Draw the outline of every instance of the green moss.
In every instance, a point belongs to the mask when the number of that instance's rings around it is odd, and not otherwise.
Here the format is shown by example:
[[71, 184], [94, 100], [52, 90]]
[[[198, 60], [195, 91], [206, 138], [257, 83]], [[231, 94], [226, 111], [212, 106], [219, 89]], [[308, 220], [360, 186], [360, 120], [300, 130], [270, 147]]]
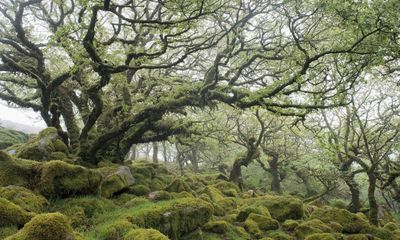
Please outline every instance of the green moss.
[[304, 216], [303, 204], [301, 200], [290, 196], [267, 195], [267, 196], [246, 199], [247, 202], [252, 205], [264, 206], [268, 209], [272, 217], [273, 218], [279, 221], [283, 221], [287, 219], [300, 219]]
[[61, 212], [69, 217], [74, 227], [91, 224], [92, 220], [96, 215], [100, 214], [117, 209], [117, 206], [111, 201], [107, 199], [102, 198], [95, 196], [85, 196], [83, 197], [79, 197], [63, 199], [58, 201], [53, 204], [51, 210]]
[[251, 220], [257, 223], [257, 224], [259, 228], [260, 229], [264, 231], [275, 230], [279, 228], [279, 222], [269, 217], [263, 215], [252, 213], [250, 213], [250, 214], [247, 219], [247, 220]]
[[327, 233], [314, 233], [316, 234], [312, 234], [306, 237], [305, 240], [336, 240], [336, 239], [333, 234]]
[[5, 227], [12, 226], [14, 225], [19, 227], [22, 226], [32, 218], [35, 215], [29, 212], [28, 212], [12, 202], [7, 200], [7, 199], [0, 197], [0, 227]]
[[62, 157], [58, 154], [54, 155], [51, 154], [54, 152], [64, 153], [63, 158], [68, 156], [68, 148], [63, 142], [60, 137], [59, 137], [55, 128], [48, 128], [41, 131], [36, 137], [31, 139], [25, 144], [23, 144], [15, 148], [16, 153], [16, 157], [26, 159], [36, 160], [39, 161], [60, 159], [57, 157]]
[[307, 221], [300, 224], [295, 230], [295, 236], [299, 239], [304, 239], [308, 236], [315, 233], [331, 233], [332, 231], [332, 229], [327, 225], [320, 220], [318, 219], [313, 219], [308, 221]]
[[213, 202], [217, 202], [223, 200], [224, 198], [223, 194], [216, 188], [212, 186], [206, 186], [205, 188], [201, 190], [201, 193], [203, 193], [207, 195]]
[[48, 206], [48, 202], [44, 197], [37, 194], [36, 194], [30, 190], [23, 187], [15, 186], [9, 185], [11, 186], [4, 187], [0, 187], [0, 196], [7, 199], [8, 200], [19, 206], [26, 211], [40, 213], [44, 210], [44, 208]]
[[398, 224], [397, 224], [393, 222], [388, 222], [390, 223], [385, 224], [383, 228], [387, 230], [392, 231], [392, 232], [399, 229], [399, 228]]
[[346, 236], [346, 238], [344, 239], [349, 240], [370, 240], [371, 238], [364, 234], [351, 234], [353, 235]]
[[165, 190], [169, 192], [182, 192], [184, 191], [191, 192], [192, 190], [187, 183], [182, 180], [183, 179], [177, 178], [171, 184], [167, 186]]
[[252, 213], [258, 214], [271, 218], [271, 214], [269, 213], [268, 209], [262, 206], [251, 205], [249, 206], [245, 206], [241, 208], [237, 216], [236, 220], [240, 222], [242, 222], [246, 220], [248, 216]]
[[26, 142], [28, 140], [29, 136], [23, 132], [10, 129], [5, 129], [7, 128], [0, 127], [0, 149], [4, 149], [15, 144], [22, 143]]
[[115, 175], [108, 176], [108, 177], [104, 179], [104, 180], [101, 184], [100, 190], [101, 192], [101, 196], [104, 197], [109, 198], [111, 197], [116, 193], [126, 188], [127, 188], [127, 184], [121, 176], [115, 174]]
[[153, 229], [133, 229], [135, 230], [131, 230], [128, 234], [127, 233], [123, 239], [126, 240], [168, 240], [168, 238], [157, 230]]
[[152, 179], [150, 184], [150, 188], [152, 191], [156, 191], [163, 190], [165, 187], [164, 183], [159, 179], [155, 178], [156, 179]]
[[149, 193], [148, 196], [149, 199], [154, 201], [167, 200], [174, 198], [172, 197], [174, 196], [170, 193], [166, 191], [162, 191], [161, 189], [161, 191], [157, 191]]
[[231, 212], [232, 210], [237, 208], [237, 204], [236, 199], [231, 197], [228, 197], [218, 201], [214, 204], [214, 214], [217, 216], [223, 216]]
[[380, 228], [373, 226], [368, 227], [370, 228], [364, 229], [359, 233], [369, 234], [374, 235], [372, 236], [378, 237], [382, 239], [391, 239], [392, 237], [392, 232], [388, 230], [383, 228]]
[[103, 240], [115, 240], [122, 239], [127, 233], [133, 229], [137, 228], [138, 227], [133, 224], [125, 219], [117, 219], [117, 220], [104, 223], [96, 226], [96, 232], [92, 233], [89, 237], [94, 239]]
[[9, 226], [7, 227], [0, 227], [0, 239], [5, 239], [5, 238], [14, 234], [18, 232], [18, 227], [16, 226]]
[[136, 197], [134, 198], [133, 198], [129, 201], [125, 203], [124, 207], [127, 208], [131, 208], [136, 207], [143, 204], [149, 203], [151, 202], [147, 199], [142, 197]]
[[247, 219], [244, 223], [244, 227], [246, 231], [252, 235], [253, 235], [257, 238], [261, 238], [263, 235], [263, 233], [258, 226], [258, 224], [254, 221], [250, 219]]
[[282, 225], [282, 229], [286, 231], [293, 231], [298, 225], [299, 227], [299, 222], [295, 220], [289, 219], [285, 221]]
[[390, 240], [400, 240], [400, 230], [399, 229], [392, 232], [393, 234], [392, 239]]
[[44, 196], [49, 197], [53, 197], [57, 196], [60, 197], [69, 196], [75, 194], [90, 194], [97, 193], [102, 178], [100, 173], [97, 171], [88, 169], [83, 167], [69, 164], [62, 161], [56, 160], [43, 163], [41, 167], [39, 183], [38, 182], [37, 188]]
[[325, 223], [329, 224], [331, 222], [336, 222], [343, 226], [343, 233], [359, 233], [363, 230], [369, 228], [369, 223], [364, 219], [358, 215], [351, 213], [347, 210], [328, 207], [324, 207], [322, 208], [318, 208], [311, 214], [310, 219], [319, 219]]
[[223, 234], [229, 231], [229, 224], [225, 221], [220, 220], [218, 221], [211, 221], [206, 223], [203, 227], [204, 230], [206, 231], [213, 232], [219, 234]]
[[75, 239], [76, 234], [73, 231], [70, 225], [67, 217], [59, 213], [49, 213], [45, 214], [41, 214], [36, 216], [23, 227], [19, 232], [14, 235], [10, 236], [7, 240], [38, 240], [71, 239]]
[[131, 187], [130, 187], [128, 192], [138, 196], [144, 196], [148, 195], [151, 191], [150, 188], [144, 185], [136, 185]]
[[151, 202], [143, 204], [133, 208], [116, 210], [116, 211], [109, 212], [101, 216], [97, 220], [98, 223], [107, 222], [111, 219], [125, 219], [138, 226], [144, 228], [155, 228], [174, 239], [177, 239], [181, 236], [192, 231], [208, 222], [214, 210], [210, 204], [199, 199], [191, 198], [180, 198], [166, 201], [160, 201], [155, 203]]
[[32, 180], [34, 180], [36, 171], [34, 170], [41, 164], [34, 161], [27, 160], [15, 159], [11, 157], [6, 153], [0, 150], [0, 186], [5, 186], [14, 185], [27, 187], [32, 185]]
[[240, 191], [237, 185], [231, 182], [226, 181], [222, 180], [220, 180], [215, 184], [213, 184], [213, 186], [222, 192], [225, 196], [232, 197], [238, 197]]
[[294, 238], [289, 235], [281, 231], [273, 231], [268, 233], [268, 237], [269, 237], [274, 240], [294, 240], [292, 239]]

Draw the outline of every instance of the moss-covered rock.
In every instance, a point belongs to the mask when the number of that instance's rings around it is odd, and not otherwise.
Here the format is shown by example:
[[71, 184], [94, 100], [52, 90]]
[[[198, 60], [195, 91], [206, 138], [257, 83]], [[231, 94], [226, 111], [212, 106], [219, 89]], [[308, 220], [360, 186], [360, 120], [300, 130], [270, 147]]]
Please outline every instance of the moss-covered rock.
[[391, 239], [392, 237], [392, 232], [388, 230], [383, 228], [379, 228], [374, 226], [370, 226], [369, 228], [364, 229], [359, 233], [369, 234], [376, 237], [383, 239]]
[[48, 201], [42, 196], [35, 193], [30, 190], [23, 187], [16, 186], [10, 185], [11, 186], [4, 187], [0, 187], [0, 196], [7, 199], [8, 200], [19, 206], [26, 211], [40, 213], [44, 210], [44, 208], [48, 206]]
[[27, 187], [33, 185], [32, 181], [35, 179], [36, 173], [35, 169], [40, 165], [39, 163], [34, 161], [17, 159], [13, 158], [3, 151], [0, 151], [0, 186], [5, 186], [14, 185]]
[[226, 181], [222, 180], [220, 180], [216, 182], [218, 183], [213, 184], [213, 188], [214, 187], [221, 191], [225, 196], [232, 197], [238, 197], [239, 195], [240, 190], [237, 185], [231, 182]]
[[297, 227], [296, 228], [294, 233], [297, 238], [301, 240], [301, 239], [305, 239], [308, 236], [317, 233], [329, 233], [333, 232], [331, 228], [320, 220], [318, 219], [313, 219], [302, 223]]
[[203, 227], [204, 230], [206, 231], [213, 232], [219, 234], [223, 234], [229, 231], [229, 223], [225, 222], [227, 221], [217, 220], [219, 221], [210, 221], [206, 223]]
[[275, 230], [279, 228], [279, 222], [267, 216], [262, 215], [253, 213], [249, 213], [251, 214], [247, 217], [246, 221], [249, 220], [256, 222], [260, 230], [267, 231], [271, 230]]
[[177, 178], [172, 183], [167, 186], [165, 190], [169, 192], [182, 192], [184, 191], [191, 192], [192, 190], [187, 183], [182, 180], [183, 179]]
[[312, 234], [306, 237], [305, 240], [336, 240], [335, 236], [333, 234], [327, 233], [314, 233], [316, 234]]
[[89, 237], [93, 239], [106, 240], [117, 240], [121, 239], [130, 231], [137, 228], [138, 227], [125, 219], [118, 219], [114, 221], [110, 221], [96, 226], [96, 232], [92, 233]]
[[80, 166], [69, 164], [65, 162], [56, 160], [43, 163], [40, 168], [40, 177], [36, 189], [46, 197], [62, 197], [79, 194], [94, 194], [98, 192], [98, 188], [102, 179], [100, 172], [95, 170], [91, 170]]
[[155, 203], [151, 202], [143, 204], [133, 208], [118, 210], [106, 213], [98, 218], [96, 222], [107, 222], [112, 220], [110, 219], [125, 219], [138, 226], [144, 228], [153, 228], [158, 230], [174, 239], [179, 239], [179, 237], [192, 231], [208, 222], [213, 212], [212, 205], [199, 199], [191, 198], [179, 198], [166, 201], [160, 201]]
[[0, 239], [5, 239], [5, 238], [14, 234], [18, 232], [18, 227], [16, 226], [9, 226], [7, 227], [0, 227]]
[[136, 197], [134, 198], [133, 198], [125, 203], [124, 208], [133, 208], [143, 204], [147, 204], [151, 202], [147, 199], [143, 197]]
[[343, 226], [343, 233], [359, 233], [364, 230], [369, 228], [369, 223], [359, 215], [351, 213], [345, 209], [341, 209], [328, 207], [324, 207], [315, 209], [309, 218], [313, 219], [318, 219], [328, 224], [331, 222], [336, 222]]
[[135, 183], [135, 181], [129, 168], [125, 166], [120, 166], [117, 168], [112, 170], [111, 173], [107, 174], [106, 175], [103, 180], [100, 186], [101, 197], [102, 196], [108, 198], [109, 198], [118, 193], [119, 193]]
[[173, 195], [170, 193], [166, 191], [161, 191], [163, 190], [159, 191], [152, 192], [148, 194], [148, 198], [153, 201], [168, 200], [173, 198]]
[[274, 240], [293, 240], [294, 238], [286, 233], [285, 233], [281, 231], [273, 231], [268, 233], [268, 237]]
[[135, 229], [133, 230], [132, 230], [125, 235], [123, 239], [126, 240], [168, 240], [168, 238], [157, 230], [153, 229]]
[[263, 233], [256, 222], [250, 219], [247, 219], [244, 223], [244, 229], [249, 233], [257, 238], [261, 238], [263, 235]]
[[8, 240], [39, 240], [72, 239], [76, 239], [76, 235], [70, 225], [67, 217], [59, 213], [48, 213], [38, 215], [33, 218], [19, 231], [15, 234], [5, 239]]
[[16, 153], [15, 155], [17, 158], [30, 159], [30, 160], [43, 161], [60, 159], [59, 156], [64, 158], [68, 156], [68, 148], [63, 142], [57, 133], [57, 128], [48, 128], [43, 130], [35, 137], [31, 139], [25, 144], [18, 145], [15, 149]]
[[135, 185], [131, 187], [130, 187], [128, 191], [128, 192], [137, 196], [147, 196], [151, 191], [151, 190], [148, 186], [142, 185]]
[[349, 235], [345, 237], [345, 240], [368, 240], [372, 239], [372, 236], [371, 235], [361, 234], [351, 234], [353, 235]]
[[19, 206], [8, 200], [4, 198], [0, 197], [0, 227], [4, 227], [15, 226], [21, 227], [22, 226], [31, 219], [34, 215], [33, 213], [28, 212]]
[[254, 205], [263, 206], [268, 209], [272, 217], [273, 218], [279, 221], [283, 221], [287, 219], [301, 219], [304, 213], [302, 200], [298, 199], [291, 196], [286, 196], [268, 195], [266, 196], [246, 199], [249, 204]]
[[392, 231], [392, 232], [400, 229], [399, 225], [394, 222], [390, 222], [386, 224], [385, 224], [383, 228], [387, 230]]
[[237, 203], [235, 198], [231, 197], [227, 197], [220, 200], [213, 204], [214, 208], [214, 214], [217, 216], [223, 216], [231, 212], [232, 210], [237, 208]]
[[254, 205], [249, 205], [251, 206], [244, 206], [240, 209], [236, 219], [237, 221], [241, 222], [245, 221], [250, 214], [253, 213], [265, 216], [271, 218], [271, 215], [266, 207]]
[[295, 220], [289, 219], [285, 221], [282, 225], [282, 229], [286, 231], [292, 231], [297, 227], [299, 226], [299, 222]]

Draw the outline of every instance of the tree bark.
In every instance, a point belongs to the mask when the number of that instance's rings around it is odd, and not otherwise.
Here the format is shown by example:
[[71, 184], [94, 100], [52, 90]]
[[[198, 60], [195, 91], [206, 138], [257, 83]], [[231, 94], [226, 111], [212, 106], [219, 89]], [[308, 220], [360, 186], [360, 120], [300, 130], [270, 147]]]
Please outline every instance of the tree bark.
[[255, 143], [255, 139], [251, 138], [253, 139], [250, 139], [247, 145], [247, 150], [245, 156], [241, 156], [236, 159], [233, 165], [232, 169], [230, 173], [229, 181], [233, 182], [238, 185], [241, 190], [243, 190], [244, 186], [244, 184], [242, 176], [241, 167], [243, 166], [247, 167], [251, 162], [255, 158], [259, 157], [260, 154]]
[[369, 184], [368, 191], [368, 200], [370, 209], [369, 210], [369, 219], [370, 223], [376, 226], [378, 226], [378, 205], [375, 197], [376, 183], [377, 179], [374, 173], [375, 172], [369, 172], [368, 175]]
[[153, 163], [158, 163], [158, 144], [157, 142], [153, 142], [153, 156], [152, 154]]
[[346, 184], [349, 188], [351, 195], [351, 201], [348, 207], [348, 210], [354, 213], [359, 212], [362, 206], [361, 204], [360, 197], [360, 192], [359, 187], [357, 183], [354, 178], [354, 175], [352, 174], [348, 175], [350, 176], [346, 176], [344, 180]]
[[162, 143], [163, 152], [163, 156], [164, 162], [166, 165], [168, 162], [167, 150], [166, 143], [164, 140]]
[[193, 169], [194, 172], [198, 172], [198, 160], [197, 151], [196, 149], [192, 149], [191, 152], [191, 161]]

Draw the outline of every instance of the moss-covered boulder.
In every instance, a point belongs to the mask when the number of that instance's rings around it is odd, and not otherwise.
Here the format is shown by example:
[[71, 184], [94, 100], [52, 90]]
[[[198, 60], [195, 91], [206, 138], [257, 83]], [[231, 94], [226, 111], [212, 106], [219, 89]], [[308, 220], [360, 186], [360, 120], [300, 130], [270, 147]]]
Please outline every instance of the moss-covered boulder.
[[173, 194], [170, 193], [166, 191], [160, 190], [162, 191], [158, 191], [152, 192], [148, 194], [148, 198], [153, 201], [168, 200], [173, 198], [174, 197]]
[[391, 232], [398, 230], [400, 230], [400, 228], [398, 224], [394, 222], [389, 222], [385, 224], [383, 228], [389, 231], [393, 231]]
[[15, 234], [5, 239], [8, 240], [53, 240], [58, 239], [62, 240], [73, 239], [78, 239], [76, 234], [70, 225], [67, 217], [59, 213], [49, 213], [45, 214], [41, 214], [34, 217], [19, 231]]
[[314, 219], [307, 221], [300, 224], [299, 225], [295, 230], [294, 234], [296, 238], [301, 240], [306, 238], [308, 236], [317, 233], [329, 233], [333, 232], [331, 228], [320, 220], [318, 219]]
[[193, 231], [199, 227], [203, 226], [211, 217], [213, 213], [213, 209], [212, 205], [202, 200], [193, 198], [179, 198], [166, 201], [152, 202], [145, 203], [132, 208], [125, 209], [122, 211], [117, 210], [112, 212], [105, 213], [104, 215], [97, 218], [97, 222], [105, 222], [125, 219], [139, 227], [146, 228], [152, 228], [157, 229], [173, 239], [179, 239], [179, 237]]
[[9, 185], [11, 186], [4, 187], [0, 187], [0, 196], [7, 199], [8, 200], [19, 206], [26, 211], [40, 213], [44, 210], [44, 208], [48, 206], [48, 201], [42, 196], [37, 194], [26, 188], [17, 186]]
[[0, 151], [0, 186], [5, 186], [14, 185], [27, 187], [33, 184], [32, 182], [36, 177], [37, 171], [34, 170], [41, 164], [34, 161], [17, 159], [13, 158], [4, 151]]
[[18, 232], [18, 227], [16, 226], [9, 226], [7, 227], [0, 227], [0, 239], [5, 239], [5, 238], [14, 234]]
[[247, 217], [246, 221], [251, 220], [249, 221], [253, 221], [258, 224], [257, 225], [259, 229], [264, 231], [275, 230], [279, 228], [279, 222], [267, 216], [253, 213], [249, 213], [251, 214]]
[[368, 240], [373, 239], [373, 236], [364, 234], [351, 234], [353, 235], [349, 235], [345, 237], [345, 240]]
[[301, 200], [297, 198], [290, 196], [267, 195], [267, 196], [246, 199], [249, 205], [262, 206], [266, 207], [269, 211], [272, 217], [277, 220], [282, 222], [288, 219], [300, 219], [304, 216], [303, 204]]
[[127, 220], [125, 219], [117, 219], [117, 220], [104, 223], [100, 224], [96, 226], [96, 232], [91, 234], [89, 237], [90, 239], [109, 240], [118, 240], [123, 238], [127, 233], [133, 229], [137, 229], [138, 227]]
[[169, 192], [181, 192], [185, 191], [187, 192], [191, 192], [192, 190], [189, 185], [180, 178], [176, 178], [172, 183], [167, 186], [165, 190]]
[[341, 209], [329, 207], [321, 207], [323, 208], [318, 208], [314, 210], [310, 217], [312, 219], [318, 219], [322, 221], [327, 224], [331, 222], [335, 222], [340, 224], [343, 228], [343, 233], [359, 233], [364, 230], [369, 229], [370, 226], [367, 220], [360, 216], [361, 215], [354, 214], [344, 209]]
[[219, 234], [223, 234], [229, 231], [229, 223], [226, 223], [228, 222], [221, 220], [217, 220], [219, 221], [210, 221], [206, 223], [203, 227], [204, 230], [206, 231], [213, 232]]
[[25, 144], [15, 146], [15, 149], [11, 149], [14, 147], [11, 147], [7, 150], [15, 150], [15, 156], [18, 158], [34, 160], [39, 161], [43, 161], [61, 159], [68, 158], [68, 148], [61, 139], [58, 135], [56, 128], [51, 127], [41, 131], [37, 136], [31, 139]]
[[282, 225], [282, 229], [286, 231], [290, 231], [289, 232], [294, 230], [295, 228], [299, 226], [299, 222], [295, 220], [289, 219], [285, 221]]
[[0, 227], [4, 227], [15, 226], [21, 227], [22, 226], [31, 219], [34, 215], [33, 213], [28, 212], [19, 206], [8, 200], [4, 198], [0, 197]]
[[241, 222], [245, 221], [250, 214], [253, 213], [265, 216], [271, 218], [271, 215], [266, 207], [254, 205], [249, 205], [251, 206], [243, 206], [243, 207], [239, 209], [239, 212], [236, 218], [237, 221]]
[[225, 215], [230, 213], [233, 210], [237, 208], [237, 202], [236, 198], [231, 197], [227, 197], [220, 200], [218, 201], [213, 204], [214, 208], [214, 214], [217, 216], [225, 216]]
[[222, 180], [220, 180], [216, 182], [218, 183], [213, 184], [212, 186], [216, 188], [222, 192], [225, 196], [232, 197], [238, 197], [240, 192], [240, 191], [239, 187], [235, 184], [234, 183]]
[[132, 230], [125, 235], [123, 239], [126, 240], [168, 240], [168, 238], [157, 230], [153, 229], [135, 229], [133, 230]]
[[209, 198], [211, 201], [215, 203], [224, 199], [224, 195], [216, 188], [212, 186], [207, 186], [199, 192], [202, 194], [206, 194]]
[[97, 194], [102, 177], [99, 171], [89, 169], [57, 160], [42, 163], [40, 170], [40, 177], [36, 189], [42, 194], [47, 197], [64, 197], [72, 195], [89, 194]]
[[137, 196], [148, 196], [146, 195], [150, 194], [151, 190], [148, 186], [144, 185], [135, 185], [131, 187], [128, 190], [128, 192]]
[[280, 231], [271, 231], [273, 232], [268, 232], [268, 237], [274, 240], [294, 240], [294, 238], [288, 234], [284, 232]]
[[111, 173], [106, 174], [106, 175], [103, 180], [100, 187], [101, 194], [102, 196], [107, 198], [111, 197], [115, 194], [119, 193], [130, 186], [134, 184], [135, 182], [134, 178], [129, 167], [125, 166], [120, 166], [115, 169], [112, 170]]
[[336, 240], [336, 238], [333, 234], [327, 233], [314, 233], [316, 234], [312, 234], [306, 237], [305, 240]]

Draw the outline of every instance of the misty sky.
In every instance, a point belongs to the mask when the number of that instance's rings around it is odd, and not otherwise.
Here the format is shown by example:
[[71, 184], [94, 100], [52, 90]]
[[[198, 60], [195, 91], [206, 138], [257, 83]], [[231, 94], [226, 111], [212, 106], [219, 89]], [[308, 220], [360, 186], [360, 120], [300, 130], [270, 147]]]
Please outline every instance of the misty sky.
[[0, 102], [0, 119], [7, 120], [27, 125], [38, 127], [45, 127], [45, 125], [41, 118], [39, 114], [32, 111], [33, 110], [26, 109], [22, 109], [12, 108], [8, 107], [6, 103], [1, 101]]

